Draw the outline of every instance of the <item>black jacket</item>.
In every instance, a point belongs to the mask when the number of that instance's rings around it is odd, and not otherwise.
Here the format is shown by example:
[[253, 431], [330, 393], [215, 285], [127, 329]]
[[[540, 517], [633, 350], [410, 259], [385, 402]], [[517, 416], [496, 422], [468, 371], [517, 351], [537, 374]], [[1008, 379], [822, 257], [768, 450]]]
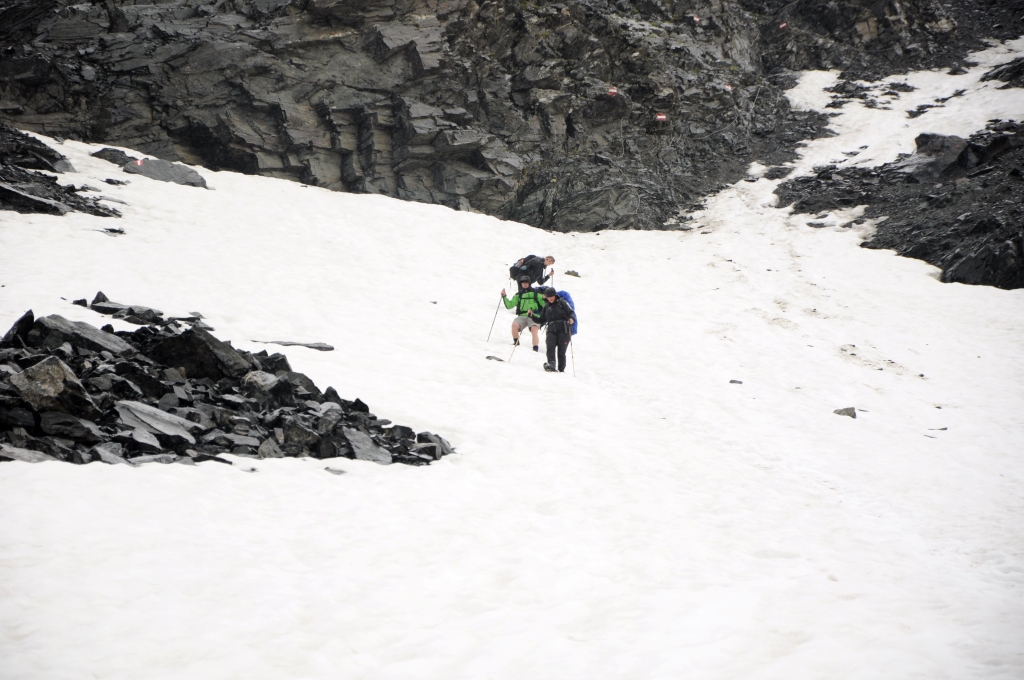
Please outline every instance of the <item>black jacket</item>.
[[549, 277], [545, 275], [545, 267], [544, 258], [533, 255], [523, 258], [522, 264], [517, 263], [511, 268], [510, 273], [515, 281], [518, 277], [524, 275], [530, 277], [531, 283], [539, 284], [543, 284], [547, 281]]
[[547, 325], [549, 331], [570, 331], [571, 327], [567, 322], [570, 318], [575, 322], [575, 314], [567, 301], [559, 296], [554, 303], [547, 304], [541, 311], [538, 317], [535, 312], [534, 318], [542, 325]]

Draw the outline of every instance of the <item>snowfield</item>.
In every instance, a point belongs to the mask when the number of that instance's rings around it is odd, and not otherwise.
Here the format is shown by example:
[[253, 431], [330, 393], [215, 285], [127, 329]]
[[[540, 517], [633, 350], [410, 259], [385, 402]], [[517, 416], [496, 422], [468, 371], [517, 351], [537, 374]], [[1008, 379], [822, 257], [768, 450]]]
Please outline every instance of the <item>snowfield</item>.
[[[713, 197], [690, 231], [554, 234], [480, 215], [366, 195], [347, 195], [272, 179], [200, 170], [214, 191], [131, 178], [127, 187], [102, 185], [105, 177], [126, 178], [115, 166], [87, 155], [98, 147], [69, 141], [58, 147], [80, 171], [60, 180], [102, 188], [125, 218], [0, 214], [0, 333], [28, 308], [100, 325], [110, 320], [69, 302], [102, 291], [115, 301], [204, 314], [218, 337], [250, 351], [275, 350], [254, 340], [323, 341], [336, 352], [283, 348], [295, 368], [350, 399], [360, 396], [378, 416], [446, 436], [459, 453], [423, 469], [338, 459], [236, 460], [237, 466], [1, 464], [0, 472], [0, 677], [9, 680], [180, 678], [439, 680], [759, 678], [1023, 678], [1024, 656], [1024, 292], [941, 283], [928, 264], [857, 247], [871, 226], [843, 228], [860, 210], [829, 215], [826, 229], [805, 226], [813, 218], [773, 207], [775, 181], [741, 182]], [[918, 86], [887, 110], [848, 104], [832, 122], [838, 136], [809, 142], [795, 165], [801, 173], [868, 146], [849, 162], [876, 166], [910, 150], [920, 131], [969, 135], [991, 119], [1024, 117], [1024, 91], [978, 80], [983, 72], [1024, 52], [1023, 39], [973, 56], [980, 65], [961, 77], [928, 71], [894, 79]], [[511, 312], [500, 311], [490, 343], [485, 340], [509, 263], [528, 253], [557, 257], [555, 286], [572, 292], [582, 323], [573, 351], [576, 376], [542, 372], [542, 357], [521, 346], [509, 360]], [[836, 73], [809, 73], [790, 95], [797, 106], [822, 108]], [[904, 111], [961, 89], [967, 92], [913, 120]], [[832, 414], [853, 405], [857, 419]]]

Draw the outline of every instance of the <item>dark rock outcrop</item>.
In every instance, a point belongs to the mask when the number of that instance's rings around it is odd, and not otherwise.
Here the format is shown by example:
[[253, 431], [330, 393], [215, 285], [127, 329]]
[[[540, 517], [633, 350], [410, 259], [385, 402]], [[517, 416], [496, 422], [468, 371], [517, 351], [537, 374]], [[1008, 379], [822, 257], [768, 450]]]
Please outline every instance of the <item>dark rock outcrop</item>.
[[[377, 418], [361, 400], [343, 400], [332, 387], [322, 392], [309, 377], [291, 370], [284, 355], [238, 351], [204, 331], [177, 320], [165, 319], [153, 308], [132, 306], [157, 314], [153, 321], [132, 332], [109, 333], [54, 315], [37, 320], [29, 311], [0, 340], [0, 459], [34, 462], [58, 460], [81, 464], [97, 461], [113, 464], [228, 462], [219, 453], [260, 458], [299, 456], [330, 458], [342, 456], [384, 464], [424, 465], [455, 452], [446, 440], [429, 432], [420, 432]], [[111, 303], [101, 292], [92, 303], [104, 309], [122, 310], [128, 306]], [[196, 315], [184, 321], [199, 322]]]
[[137, 161], [139, 159], [117, 149], [106, 147], [90, 155], [122, 167], [131, 162]]
[[966, 139], [936, 135], [919, 135], [917, 153], [878, 168], [842, 168], [834, 166], [819, 168], [816, 175], [787, 181], [777, 188], [780, 206], [792, 204], [795, 212], [813, 214], [865, 204], [864, 218], [882, 218], [873, 237], [862, 244], [865, 248], [891, 249], [905, 256], [921, 259], [943, 269], [943, 281], [996, 286], [1007, 289], [1024, 288], [1024, 125], [1010, 121], [993, 121], [987, 130]]
[[[56, 178], [36, 171], [41, 170], [58, 174], [76, 171], [62, 154], [30, 136], [0, 123], [0, 210], [9, 210], [25, 213], [37, 213], [62, 215], [75, 210], [101, 216], [119, 216], [118, 212], [101, 205], [97, 199], [87, 199], [76, 194], [81, 190], [72, 185], [64, 186], [59, 184]], [[0, 119], [5, 110], [0, 100]], [[0, 75], [4, 58], [0, 55]]]
[[890, 2], [871, 0], [740, 0], [741, 5], [758, 16], [761, 29], [758, 50], [766, 70], [841, 69], [846, 78], [872, 80], [913, 69], [962, 67], [966, 53], [986, 48], [985, 39], [1007, 40], [1019, 37], [1024, 31], [1024, 0], [1002, 0], [987, 2], [921, 0]]
[[1024, 87], [1024, 57], [1020, 57], [994, 68], [982, 76], [983, 81], [997, 80], [1007, 83], [1001, 89], [1009, 87]]
[[790, 159], [797, 141], [822, 134], [825, 116], [793, 113], [779, 91], [786, 81], [769, 78], [758, 51], [761, 18], [733, 3], [702, 0], [693, 3], [580, 1], [562, 3], [456, 0], [414, 0], [370, 3], [341, 0], [110, 1], [0, 0], [0, 98], [0, 117], [20, 127], [71, 138], [116, 143], [165, 160], [286, 178], [339, 190], [374, 193], [488, 213], [554, 230], [661, 229], [677, 210], [739, 178], [753, 159], [772, 165]]

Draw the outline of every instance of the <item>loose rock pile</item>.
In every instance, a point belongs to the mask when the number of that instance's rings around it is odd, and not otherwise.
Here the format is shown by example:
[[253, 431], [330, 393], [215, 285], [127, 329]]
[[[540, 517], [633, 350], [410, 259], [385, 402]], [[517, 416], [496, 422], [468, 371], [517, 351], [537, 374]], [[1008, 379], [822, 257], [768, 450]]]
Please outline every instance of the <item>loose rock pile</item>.
[[905, 256], [923, 260], [943, 269], [943, 281], [990, 285], [1007, 289], [1024, 288], [1024, 142], [1024, 124], [1008, 121], [992, 121], [987, 129], [966, 139], [925, 133], [917, 138], [917, 153], [876, 168], [826, 166], [813, 176], [796, 178], [778, 186], [779, 205], [793, 204], [794, 212], [815, 214], [858, 205], [867, 205], [863, 218], [882, 218], [873, 237], [861, 245], [867, 248], [892, 249]]
[[80, 464], [96, 461], [133, 465], [151, 462], [192, 464], [210, 460], [231, 463], [217, 454], [227, 453], [252, 458], [303, 456], [318, 458], [345, 457], [387, 464], [425, 465], [454, 451], [444, 438], [377, 418], [361, 400], [343, 400], [331, 386], [322, 392], [307, 375], [293, 371], [285, 355], [240, 351], [212, 336], [199, 316], [164, 318], [162, 312], [148, 307], [112, 303], [99, 293], [91, 308], [141, 326], [133, 332], [115, 332], [108, 324], [101, 329], [55, 315], [36, 319], [30, 310], [0, 339], [0, 460], [46, 461], [59, 460]]

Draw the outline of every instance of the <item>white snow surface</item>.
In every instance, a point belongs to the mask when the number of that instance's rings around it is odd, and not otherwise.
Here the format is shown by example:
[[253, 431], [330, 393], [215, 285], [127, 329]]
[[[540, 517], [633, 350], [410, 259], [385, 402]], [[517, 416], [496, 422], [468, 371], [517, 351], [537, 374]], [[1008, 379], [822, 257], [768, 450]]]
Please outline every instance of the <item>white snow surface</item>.
[[[446, 436], [459, 452], [424, 469], [337, 459], [236, 460], [237, 466], [1, 464], [0, 476], [0, 677], [7, 679], [333, 679], [1024, 678], [1024, 292], [940, 283], [927, 263], [857, 247], [866, 229], [805, 226], [812, 217], [773, 207], [775, 181], [741, 182], [709, 200], [691, 232], [555, 234], [489, 217], [373, 196], [340, 194], [279, 180], [202, 170], [214, 191], [152, 182], [87, 155], [97, 147], [69, 141], [60, 147], [80, 172], [60, 177], [125, 201], [123, 219], [0, 214], [0, 331], [28, 308], [101, 325], [110, 319], [69, 303], [102, 290], [114, 301], [151, 305], [171, 314], [201, 311], [220, 337], [248, 350], [277, 349], [252, 340], [323, 341], [336, 346], [334, 353], [287, 347], [292, 366], [349, 398], [361, 397], [378, 416]], [[991, 119], [1024, 115], [1024, 91], [978, 80], [983, 71], [1024, 51], [1019, 40], [974, 56], [980, 65], [962, 77], [927, 71], [899, 78], [917, 86], [886, 111], [849, 103], [832, 122], [838, 136], [809, 142], [794, 166], [802, 173], [867, 145], [850, 163], [878, 164], [910, 150], [918, 132], [971, 134]], [[490, 343], [484, 342], [509, 262], [528, 253], [556, 255], [559, 287], [573, 293], [582, 323], [573, 351], [576, 374], [548, 374], [527, 346], [509, 360], [511, 313], [501, 310]], [[835, 74], [810, 72], [790, 95], [796, 105], [822, 107]], [[960, 90], [966, 93], [914, 120], [904, 110]], [[827, 218], [839, 226], [862, 212], [857, 208]], [[128, 187], [107, 187], [104, 177], [130, 178]], [[832, 412], [856, 406], [856, 420]]]

